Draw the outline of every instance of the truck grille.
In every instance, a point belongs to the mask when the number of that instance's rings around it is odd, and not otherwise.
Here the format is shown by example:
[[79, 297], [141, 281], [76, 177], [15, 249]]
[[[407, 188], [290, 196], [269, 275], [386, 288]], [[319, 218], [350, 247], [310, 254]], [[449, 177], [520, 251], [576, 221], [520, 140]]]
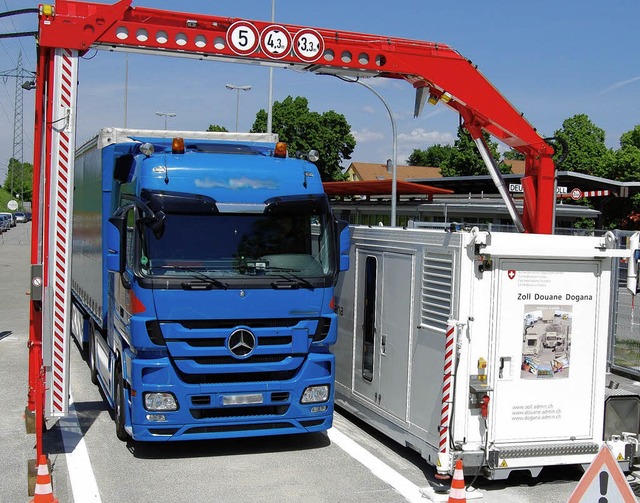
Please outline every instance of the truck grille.
[[255, 329], [260, 328], [279, 328], [286, 327], [291, 328], [304, 320], [299, 318], [274, 318], [272, 319], [239, 319], [217, 320], [188, 320], [179, 322], [182, 326], [189, 330], [220, 329], [232, 329], [241, 326], [251, 327]]
[[189, 409], [193, 419], [229, 418], [232, 417], [249, 417], [273, 415], [285, 415], [289, 408], [289, 405], [267, 405], [263, 406], [249, 406], [225, 408]]
[[297, 369], [289, 371], [261, 372], [231, 373], [208, 373], [188, 374], [181, 372], [177, 369], [176, 371], [182, 381], [188, 384], [219, 384], [238, 383], [257, 382], [280, 381], [287, 381], [293, 379], [297, 373]]
[[233, 357], [219, 357], [197, 358], [192, 360], [201, 365], [218, 365], [223, 364], [227, 365], [248, 364], [271, 363], [280, 362], [287, 358], [287, 355], [266, 355], [264, 356], [260, 356], [250, 357], [244, 360], [239, 360]]
[[[206, 338], [202, 339], [187, 340], [184, 342], [193, 347], [224, 347], [226, 340], [225, 338]], [[260, 340], [260, 345], [289, 345], [292, 341], [292, 337], [265, 337]]]
[[[331, 318], [273, 318], [268, 319], [184, 320], [173, 322], [161, 321], [147, 328], [154, 336], [154, 341], [160, 341], [165, 344], [175, 369], [186, 383], [215, 383], [250, 382], [293, 379], [303, 363], [312, 343], [323, 340], [330, 332]], [[239, 342], [246, 345], [245, 351], [233, 354], [229, 347], [231, 335], [241, 331], [245, 334]]]

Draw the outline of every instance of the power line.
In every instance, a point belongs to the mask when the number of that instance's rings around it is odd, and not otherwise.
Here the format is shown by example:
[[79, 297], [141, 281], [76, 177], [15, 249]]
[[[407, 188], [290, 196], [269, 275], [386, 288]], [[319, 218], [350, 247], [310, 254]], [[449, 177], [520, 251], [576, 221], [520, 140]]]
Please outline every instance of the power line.
[[[12, 26], [14, 30], [14, 33], [6, 33], [0, 34], [0, 39], [13, 38], [19, 38], [29, 36], [35, 36], [39, 33], [36, 31], [28, 31], [18, 32], [17, 28], [13, 20], [13, 16], [17, 15], [26, 14], [39, 13], [39, 8], [27, 8], [12, 10], [8, 10], [9, 8], [6, 0], [4, 0], [4, 4], [8, 11], [0, 13], [0, 18], [9, 17]], [[19, 40], [20, 47], [25, 54], [29, 66], [32, 66], [24, 46], [21, 40]], [[5, 47], [5, 52], [7, 52]]]
[[[26, 36], [34, 36], [38, 33], [34, 31], [22, 32], [18, 32], [17, 28], [13, 20], [13, 16], [23, 14], [39, 13], [39, 8], [28, 8], [13, 10], [9, 10], [7, 0], [4, 0], [4, 4], [8, 11], [0, 13], [0, 18], [8, 17], [10, 21], [14, 31], [13, 33], [6, 33], [0, 34], [0, 44], [12, 63], [15, 64], [15, 61], [5, 46], [1, 41], [8, 38], [19, 38]], [[20, 39], [18, 42], [26, 56], [26, 51]], [[27, 60], [30, 67], [32, 65], [30, 60], [27, 55]]]

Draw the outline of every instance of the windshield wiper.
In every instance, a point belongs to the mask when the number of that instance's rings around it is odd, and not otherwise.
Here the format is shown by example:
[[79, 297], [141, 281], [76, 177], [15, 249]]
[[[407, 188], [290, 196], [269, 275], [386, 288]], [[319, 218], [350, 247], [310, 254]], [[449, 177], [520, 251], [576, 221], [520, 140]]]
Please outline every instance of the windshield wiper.
[[211, 277], [196, 269], [187, 266], [163, 265], [157, 267], [161, 269], [182, 270], [192, 273], [195, 281], [186, 281], [181, 283], [182, 289], [193, 290], [208, 290], [216, 287], [224, 290], [228, 289], [228, 284], [215, 278]]
[[313, 284], [307, 280], [291, 273], [285, 274], [278, 274], [283, 279], [277, 280], [271, 283], [272, 288], [277, 289], [296, 289], [302, 287], [312, 290], [316, 289]]
[[251, 271], [254, 275], [262, 277], [274, 277], [268, 272], [276, 272], [276, 276], [282, 278], [271, 283], [272, 288], [277, 289], [296, 289], [301, 287], [314, 290], [315, 286], [307, 280], [293, 273], [292, 269], [288, 268], [269, 265], [269, 261], [257, 259], [246, 262], [243, 266], [246, 270]]

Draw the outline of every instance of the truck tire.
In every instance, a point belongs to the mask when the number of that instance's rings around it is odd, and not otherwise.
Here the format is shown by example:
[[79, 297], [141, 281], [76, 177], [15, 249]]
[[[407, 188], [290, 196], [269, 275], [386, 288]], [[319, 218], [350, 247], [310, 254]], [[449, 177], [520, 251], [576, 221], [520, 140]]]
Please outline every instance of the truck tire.
[[90, 321], [89, 326], [89, 338], [88, 359], [88, 363], [90, 371], [90, 377], [91, 381], [94, 385], [98, 384], [97, 370], [96, 359], [96, 329], [93, 321]]
[[115, 394], [114, 398], [115, 408], [115, 425], [117, 438], [122, 441], [126, 441], [130, 439], [130, 437], [125, 428], [125, 390], [120, 361], [116, 362], [115, 377]]

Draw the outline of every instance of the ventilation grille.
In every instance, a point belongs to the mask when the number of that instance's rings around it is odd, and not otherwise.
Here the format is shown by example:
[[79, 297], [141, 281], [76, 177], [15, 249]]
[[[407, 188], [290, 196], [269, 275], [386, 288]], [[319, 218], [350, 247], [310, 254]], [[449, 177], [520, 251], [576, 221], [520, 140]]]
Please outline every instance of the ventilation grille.
[[432, 254], [427, 252], [424, 257], [423, 266], [421, 310], [421, 323], [426, 326], [446, 333], [447, 322], [451, 315], [452, 295], [453, 273], [453, 261], [451, 255], [439, 254]]

